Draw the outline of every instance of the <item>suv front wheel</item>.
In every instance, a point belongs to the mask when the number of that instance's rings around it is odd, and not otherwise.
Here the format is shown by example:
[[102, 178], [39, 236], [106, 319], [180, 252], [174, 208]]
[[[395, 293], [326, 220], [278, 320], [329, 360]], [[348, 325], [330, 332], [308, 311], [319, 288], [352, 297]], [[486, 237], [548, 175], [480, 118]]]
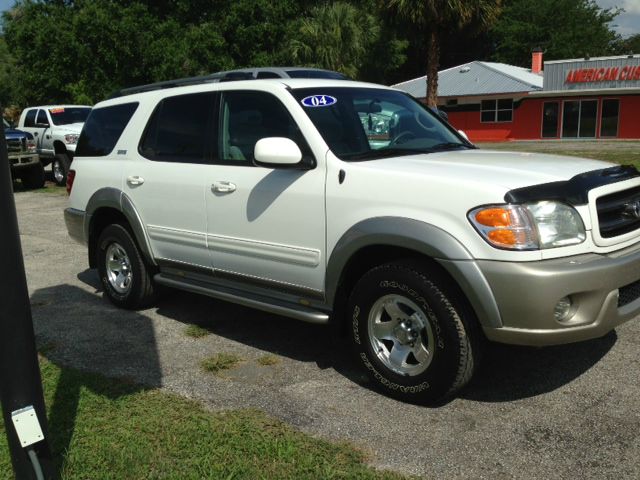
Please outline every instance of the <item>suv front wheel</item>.
[[71, 161], [67, 154], [56, 154], [54, 159], [52, 163], [52, 169], [53, 177], [55, 182], [58, 186], [62, 186], [66, 185], [67, 174], [70, 168]]
[[348, 309], [351, 339], [357, 356], [378, 389], [391, 396], [407, 402], [423, 404], [437, 402], [453, 394], [469, 381], [478, 363], [480, 339], [474, 323], [475, 319], [470, 316], [455, 292], [439, 272], [399, 262], [382, 265], [367, 272], [357, 283], [350, 296]]
[[106, 296], [117, 306], [130, 309], [146, 308], [155, 298], [153, 282], [150, 273], [130, 232], [123, 226], [119, 224], [111, 224], [104, 229], [98, 238], [97, 249], [97, 261], [98, 271]]

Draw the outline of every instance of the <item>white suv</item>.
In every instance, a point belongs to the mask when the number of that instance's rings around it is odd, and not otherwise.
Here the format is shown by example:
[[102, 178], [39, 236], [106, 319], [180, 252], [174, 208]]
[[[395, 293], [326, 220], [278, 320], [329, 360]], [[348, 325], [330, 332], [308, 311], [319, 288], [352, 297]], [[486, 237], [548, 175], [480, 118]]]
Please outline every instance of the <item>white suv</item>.
[[18, 125], [19, 129], [30, 133], [34, 136], [37, 146], [37, 151], [44, 166], [51, 164], [54, 180], [59, 185], [65, 185], [68, 171], [75, 152], [76, 144], [84, 123], [91, 110], [90, 106], [76, 105], [50, 105], [46, 106], [31, 107], [24, 110], [21, 114]]
[[68, 182], [71, 206], [64, 212], [70, 236], [88, 245], [90, 267], [97, 268], [107, 297], [118, 306], [135, 309], [151, 303], [158, 284], [191, 291], [311, 322], [331, 324], [349, 335], [359, 361], [381, 391], [410, 402], [432, 402], [454, 393], [468, 381], [477, 367], [483, 339], [515, 344], [542, 345], [571, 342], [602, 336], [640, 311], [640, 177], [635, 168], [582, 159], [478, 150], [428, 109], [405, 94], [383, 86], [342, 80], [273, 79], [200, 84], [142, 92], [110, 99], [95, 106], [84, 127]]

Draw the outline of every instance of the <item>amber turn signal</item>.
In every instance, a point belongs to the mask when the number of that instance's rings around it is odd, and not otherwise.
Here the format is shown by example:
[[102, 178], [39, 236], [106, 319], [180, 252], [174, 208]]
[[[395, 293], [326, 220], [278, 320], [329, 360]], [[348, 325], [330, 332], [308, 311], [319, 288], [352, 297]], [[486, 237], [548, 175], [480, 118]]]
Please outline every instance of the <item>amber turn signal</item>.
[[487, 208], [477, 212], [475, 215], [475, 221], [482, 225], [492, 227], [507, 227], [511, 225], [511, 220], [510, 211], [504, 208]]

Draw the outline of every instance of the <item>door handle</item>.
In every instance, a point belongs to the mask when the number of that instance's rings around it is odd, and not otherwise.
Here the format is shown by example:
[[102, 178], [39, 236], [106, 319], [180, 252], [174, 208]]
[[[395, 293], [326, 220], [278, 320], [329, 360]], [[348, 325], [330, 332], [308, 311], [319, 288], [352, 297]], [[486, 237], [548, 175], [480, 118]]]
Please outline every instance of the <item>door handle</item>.
[[144, 183], [144, 179], [142, 177], [138, 176], [128, 176], [126, 182], [131, 186], [138, 186], [143, 184]]
[[236, 185], [230, 182], [226, 181], [217, 181], [213, 183], [211, 187], [214, 192], [223, 193], [231, 193], [235, 191], [236, 189]]
[[36, 138], [39, 134], [38, 132], [33, 132], [33, 134]]

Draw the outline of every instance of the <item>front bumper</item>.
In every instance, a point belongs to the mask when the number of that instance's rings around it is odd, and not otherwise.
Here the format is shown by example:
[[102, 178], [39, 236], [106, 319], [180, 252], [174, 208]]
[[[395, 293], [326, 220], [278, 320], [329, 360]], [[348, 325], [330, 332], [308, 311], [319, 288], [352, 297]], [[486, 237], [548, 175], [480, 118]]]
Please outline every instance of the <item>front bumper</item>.
[[64, 211], [64, 216], [69, 236], [76, 241], [84, 245], [87, 243], [84, 233], [85, 212], [83, 211], [71, 208], [66, 208]]
[[[490, 287], [501, 316], [502, 327], [498, 328], [483, 326], [486, 336], [491, 340], [503, 343], [538, 346], [568, 343], [601, 337], [619, 325], [640, 314], [640, 244], [606, 255], [590, 254], [536, 262], [512, 262], [478, 261], [478, 265]], [[562, 297], [570, 297], [573, 305], [568, 319], [561, 322], [554, 319], [554, 308]], [[619, 294], [621, 287], [625, 293], [623, 301], [619, 302]]]
[[9, 153], [9, 163], [12, 170], [16, 170], [24, 168], [31, 167], [32, 165], [40, 163], [40, 159], [38, 153]]

